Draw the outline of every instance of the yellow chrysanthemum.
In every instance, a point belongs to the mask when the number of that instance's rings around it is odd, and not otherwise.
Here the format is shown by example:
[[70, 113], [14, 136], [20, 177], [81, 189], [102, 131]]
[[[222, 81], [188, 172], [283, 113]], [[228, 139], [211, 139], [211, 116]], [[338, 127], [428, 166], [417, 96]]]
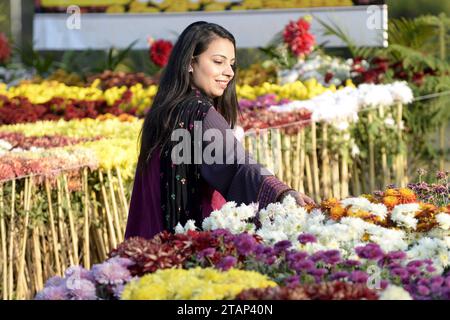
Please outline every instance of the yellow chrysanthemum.
[[231, 299], [243, 290], [251, 288], [263, 288], [276, 286], [276, 283], [270, 280], [265, 276], [256, 272], [233, 269], [225, 272], [210, 268], [197, 268], [188, 270], [180, 269], [169, 269], [159, 270], [152, 274], [148, 274], [137, 280], [131, 282], [125, 287], [121, 298], [124, 300], [133, 300], [174, 299], [179, 300], [194, 299], [198, 300]]

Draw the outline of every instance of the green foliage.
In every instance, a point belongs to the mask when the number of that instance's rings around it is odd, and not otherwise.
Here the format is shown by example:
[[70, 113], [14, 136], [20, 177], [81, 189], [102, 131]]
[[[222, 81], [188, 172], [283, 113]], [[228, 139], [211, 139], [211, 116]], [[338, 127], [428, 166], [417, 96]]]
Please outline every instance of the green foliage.
[[15, 46], [14, 49], [20, 57], [20, 60], [25, 67], [28, 68], [34, 69], [39, 76], [46, 77], [55, 69], [56, 63], [53, 53], [41, 53], [33, 49], [33, 44], [27, 43], [21, 47]]
[[102, 72], [106, 70], [119, 71], [125, 69], [130, 68], [126, 63], [126, 59], [127, 59], [133, 46], [138, 42], [135, 39], [128, 47], [123, 50], [118, 50], [114, 48], [110, 48], [107, 53], [105, 60], [101, 62], [98, 66], [93, 69], [94, 72]]

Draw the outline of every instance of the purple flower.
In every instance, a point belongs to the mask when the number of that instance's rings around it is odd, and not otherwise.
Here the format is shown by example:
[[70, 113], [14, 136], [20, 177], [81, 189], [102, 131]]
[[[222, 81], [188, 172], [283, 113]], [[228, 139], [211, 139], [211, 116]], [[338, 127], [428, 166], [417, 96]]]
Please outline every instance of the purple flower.
[[112, 292], [113, 290], [113, 294], [115, 298], [120, 299], [122, 294], [125, 287], [125, 285], [124, 284], [120, 284], [115, 286], [114, 285]]
[[436, 178], [439, 180], [445, 180], [447, 178], [448, 174], [448, 172], [447, 171], [443, 172], [445, 171], [438, 171], [436, 174]]
[[356, 260], [353, 260], [349, 259], [345, 261], [344, 260], [344, 265], [348, 267], [355, 267], [360, 265], [362, 263]]
[[331, 275], [331, 280], [337, 280], [348, 277], [349, 275], [349, 273], [345, 271], [340, 271], [338, 272], [337, 272]]
[[306, 252], [300, 251], [295, 251], [297, 252], [289, 253], [286, 258], [289, 262], [294, 263], [298, 261], [300, 261], [308, 257], [308, 255]]
[[323, 259], [324, 255], [324, 251], [320, 250], [316, 252], [312, 255], [311, 255], [310, 259], [314, 262], [316, 263]]
[[108, 284], [113, 285], [122, 284], [127, 282], [131, 280], [131, 275], [130, 271], [116, 260], [109, 260], [101, 264], [97, 264], [92, 267], [92, 271], [94, 278], [99, 284], [103, 284], [107, 285]]
[[387, 266], [388, 268], [393, 269], [398, 268], [402, 268], [402, 265], [401, 264], [396, 262], [391, 262], [393, 263], [389, 263]]
[[418, 286], [417, 290], [420, 295], [425, 296], [429, 295], [430, 293], [430, 289], [425, 286], [421, 285], [419, 286]]
[[65, 279], [59, 276], [54, 276], [50, 278], [46, 281], [44, 287], [57, 287], [65, 284]]
[[445, 284], [447, 288], [450, 288], [450, 276], [447, 276], [445, 280]]
[[77, 265], [76, 266], [72, 266], [65, 270], [65, 277], [67, 278], [71, 277], [75, 277], [78, 279], [85, 279], [90, 281], [94, 281], [94, 279], [91, 271], [87, 270], [81, 266]]
[[444, 277], [440, 276], [435, 276], [430, 279], [431, 280], [431, 284], [434, 285], [441, 286], [443, 285], [445, 281]]
[[234, 242], [235, 245], [237, 250], [240, 255], [248, 255], [254, 251], [257, 244], [257, 243], [254, 237], [246, 233], [242, 233], [235, 237]]
[[402, 251], [394, 251], [387, 253], [385, 257], [390, 260], [402, 260], [406, 258], [406, 253]]
[[350, 280], [356, 283], [366, 283], [368, 278], [368, 274], [365, 272], [357, 270], [353, 271], [352, 271], [350, 275]]
[[328, 273], [328, 270], [324, 268], [316, 268], [318, 269], [313, 269], [308, 272], [310, 274], [316, 277], [321, 277]]
[[418, 267], [413, 266], [409, 266], [408, 265], [407, 270], [411, 276], [416, 276], [420, 274], [421, 272]]
[[277, 255], [283, 252], [284, 252], [292, 246], [292, 243], [288, 240], [284, 240], [277, 242], [274, 246], [275, 252]]
[[364, 246], [356, 247], [355, 250], [356, 254], [361, 258], [367, 259], [370, 260], [374, 260], [376, 261], [380, 259], [384, 256], [384, 253], [378, 244], [372, 243], [370, 243]]
[[106, 260], [109, 262], [118, 264], [122, 266], [123, 267], [127, 268], [135, 264], [135, 262], [130, 259], [121, 257], [120, 256], [116, 256]]
[[322, 256], [322, 260], [327, 264], [333, 265], [341, 261], [341, 256], [339, 251], [337, 250], [328, 250], [324, 252]]
[[300, 284], [300, 281], [299, 276], [295, 275], [291, 276], [290, 276], [285, 279], [285, 285], [289, 287], [294, 287]]
[[268, 257], [267, 257], [265, 262], [269, 265], [270, 265], [274, 264], [277, 259], [277, 257], [275, 256], [270, 256]]
[[422, 278], [416, 283], [420, 286], [428, 286], [430, 284], [430, 280], [426, 278]]
[[59, 285], [61, 286], [53, 286], [45, 287], [42, 291], [38, 292], [34, 299], [37, 300], [67, 300], [68, 298], [68, 292], [64, 285]]
[[227, 256], [223, 258], [218, 262], [216, 266], [219, 269], [223, 271], [226, 271], [230, 269], [236, 265], [237, 261], [237, 260], [235, 257], [231, 256]]
[[382, 288], [383, 290], [387, 288], [389, 284], [389, 281], [385, 280], [381, 280], [380, 283], [381, 290]]
[[211, 233], [214, 238], [222, 238], [227, 241], [233, 238], [234, 236], [229, 230], [225, 229], [217, 229], [213, 231]]
[[433, 266], [426, 266], [426, 268], [425, 268], [427, 272], [432, 273], [436, 271], [436, 268]]
[[408, 271], [403, 268], [399, 267], [398, 268], [394, 268], [390, 270], [390, 274], [393, 276], [397, 276], [401, 278], [407, 277], [408, 275]]
[[317, 240], [315, 236], [311, 234], [305, 233], [298, 236], [298, 241], [302, 244], [310, 243], [314, 243], [318, 241]]
[[294, 263], [294, 269], [299, 272], [304, 271], [308, 271], [314, 268], [315, 264], [313, 261], [309, 260], [302, 260]]
[[201, 251], [197, 254], [198, 259], [200, 259], [202, 260], [207, 257], [213, 257], [216, 252], [216, 249], [214, 248], [207, 248]]
[[84, 279], [72, 279], [68, 278], [66, 284], [66, 285], [69, 290], [69, 300], [97, 300], [98, 298], [96, 294], [96, 289], [95, 285], [91, 281]]
[[419, 268], [423, 266], [424, 262], [420, 260], [415, 260], [408, 262], [407, 267], [414, 267]]

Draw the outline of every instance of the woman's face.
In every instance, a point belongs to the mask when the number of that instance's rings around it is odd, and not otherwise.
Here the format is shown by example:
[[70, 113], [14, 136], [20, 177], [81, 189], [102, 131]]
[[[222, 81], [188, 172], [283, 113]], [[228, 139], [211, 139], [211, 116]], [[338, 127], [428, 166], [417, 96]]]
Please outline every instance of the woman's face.
[[192, 70], [193, 84], [197, 87], [205, 92], [209, 96], [213, 98], [222, 96], [228, 84], [234, 76], [234, 72], [232, 68], [235, 62], [235, 49], [233, 44], [230, 40], [222, 38], [215, 38], [210, 44], [207, 50], [198, 56], [192, 63]]

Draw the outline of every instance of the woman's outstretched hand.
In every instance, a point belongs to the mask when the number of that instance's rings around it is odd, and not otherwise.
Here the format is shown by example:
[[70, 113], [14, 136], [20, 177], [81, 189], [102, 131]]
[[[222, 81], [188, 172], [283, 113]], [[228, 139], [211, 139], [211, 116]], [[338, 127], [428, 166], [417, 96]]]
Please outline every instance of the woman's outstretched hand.
[[314, 200], [304, 194], [294, 190], [290, 190], [283, 193], [282, 194], [279, 199], [279, 201], [281, 201], [288, 195], [292, 196], [296, 201], [298, 205], [303, 207], [307, 205], [315, 205], [315, 204]]

